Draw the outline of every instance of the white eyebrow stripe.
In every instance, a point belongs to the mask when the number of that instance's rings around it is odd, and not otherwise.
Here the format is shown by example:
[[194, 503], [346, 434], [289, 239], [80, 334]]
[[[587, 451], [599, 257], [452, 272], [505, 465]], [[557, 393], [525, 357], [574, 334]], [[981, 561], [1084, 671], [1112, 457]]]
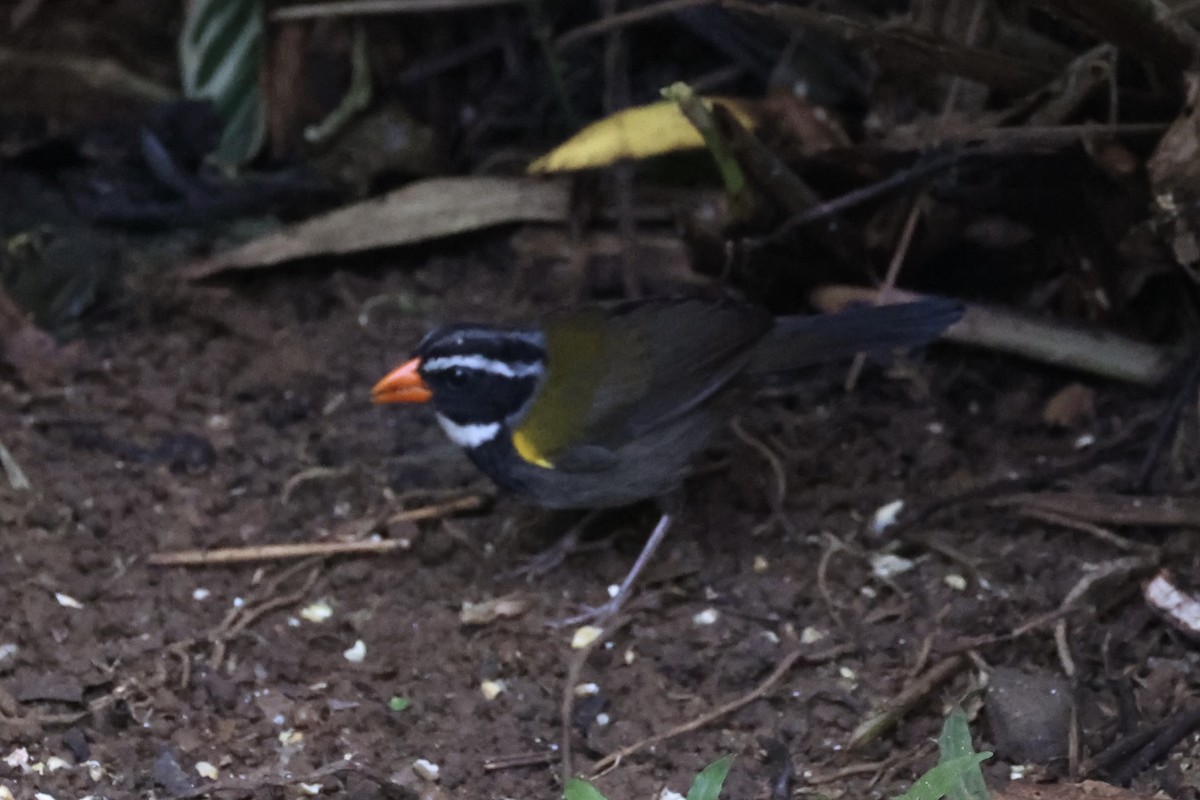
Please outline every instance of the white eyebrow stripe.
[[493, 440], [499, 432], [501, 426], [500, 423], [476, 423], [460, 424], [439, 413], [435, 415], [438, 422], [446, 434], [456, 445], [469, 449], [476, 448]]
[[509, 378], [516, 378], [542, 375], [543, 366], [537, 362], [524, 362], [512, 364], [475, 354], [467, 355], [441, 356], [430, 359], [423, 364], [422, 370], [434, 372], [460, 368], [480, 371]]

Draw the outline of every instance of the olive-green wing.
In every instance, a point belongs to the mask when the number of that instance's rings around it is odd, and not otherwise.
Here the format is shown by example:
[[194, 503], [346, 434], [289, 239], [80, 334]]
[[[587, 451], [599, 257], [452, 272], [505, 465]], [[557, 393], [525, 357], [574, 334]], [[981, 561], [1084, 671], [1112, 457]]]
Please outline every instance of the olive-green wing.
[[654, 300], [549, 317], [542, 326], [547, 338], [548, 375], [535, 402], [516, 432], [529, 453], [536, 453], [541, 459], [562, 469], [603, 469], [605, 454], [702, 404], [746, 366], [754, 346], [772, 326], [771, 316], [755, 308], [735, 303], [694, 300]]

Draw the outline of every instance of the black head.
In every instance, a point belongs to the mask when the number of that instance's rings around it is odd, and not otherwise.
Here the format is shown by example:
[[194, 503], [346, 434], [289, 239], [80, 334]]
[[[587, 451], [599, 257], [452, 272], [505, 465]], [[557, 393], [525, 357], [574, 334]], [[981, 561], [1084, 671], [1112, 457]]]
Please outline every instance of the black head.
[[417, 372], [432, 395], [432, 400], [439, 415], [458, 425], [481, 425], [511, 421], [526, 407], [542, 380], [546, 358], [545, 342], [541, 332], [529, 329], [513, 329], [459, 324], [439, 327], [428, 333], [416, 347]]

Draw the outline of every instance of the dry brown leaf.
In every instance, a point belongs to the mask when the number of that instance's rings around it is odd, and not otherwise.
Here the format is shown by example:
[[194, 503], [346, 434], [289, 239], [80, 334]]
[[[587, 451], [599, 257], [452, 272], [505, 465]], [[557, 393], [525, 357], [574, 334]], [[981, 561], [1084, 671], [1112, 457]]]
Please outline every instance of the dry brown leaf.
[[1200, 597], [1182, 588], [1168, 571], [1164, 570], [1143, 586], [1143, 595], [1147, 605], [1163, 619], [1186, 636], [1195, 640], [1200, 640]]
[[1094, 390], [1084, 385], [1076, 382], [1063, 387], [1048, 400], [1042, 412], [1042, 420], [1047, 426], [1066, 428], [1076, 428], [1093, 418], [1095, 410]]
[[1184, 113], [1176, 119], [1162, 137], [1154, 153], [1147, 161], [1147, 168], [1154, 191], [1160, 193], [1176, 189], [1186, 190], [1193, 194], [1200, 192], [1200, 112], [1200, 74], [1192, 73], [1187, 76], [1188, 98]]
[[339, 254], [410, 244], [507, 223], [566, 221], [569, 211], [569, 188], [566, 182], [504, 177], [453, 177], [425, 180], [374, 199], [351, 205], [288, 227], [185, 268], [182, 275], [189, 280], [202, 279], [229, 269], [251, 269], [274, 265], [289, 260], [322, 255]]
[[522, 615], [528, 610], [530, 603], [529, 598], [519, 593], [510, 594], [477, 603], [463, 601], [459, 616], [460, 622], [465, 625], [482, 625], [489, 624], [499, 619], [515, 618]]

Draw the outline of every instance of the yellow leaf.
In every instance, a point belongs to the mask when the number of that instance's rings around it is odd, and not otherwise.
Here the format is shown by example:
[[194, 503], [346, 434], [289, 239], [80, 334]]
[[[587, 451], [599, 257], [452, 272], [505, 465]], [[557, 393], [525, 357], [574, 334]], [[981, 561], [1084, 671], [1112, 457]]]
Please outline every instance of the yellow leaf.
[[[646, 105], [628, 108], [590, 124], [558, 147], [534, 161], [528, 168], [529, 173], [549, 173], [607, 166], [621, 159], [639, 160], [676, 151], [701, 149], [705, 146], [701, 135], [684, 116], [674, 101], [663, 101]], [[730, 110], [743, 126], [754, 129], [756, 121], [744, 103], [722, 98], [717, 100], [705, 99], [707, 105], [717, 101]]]

